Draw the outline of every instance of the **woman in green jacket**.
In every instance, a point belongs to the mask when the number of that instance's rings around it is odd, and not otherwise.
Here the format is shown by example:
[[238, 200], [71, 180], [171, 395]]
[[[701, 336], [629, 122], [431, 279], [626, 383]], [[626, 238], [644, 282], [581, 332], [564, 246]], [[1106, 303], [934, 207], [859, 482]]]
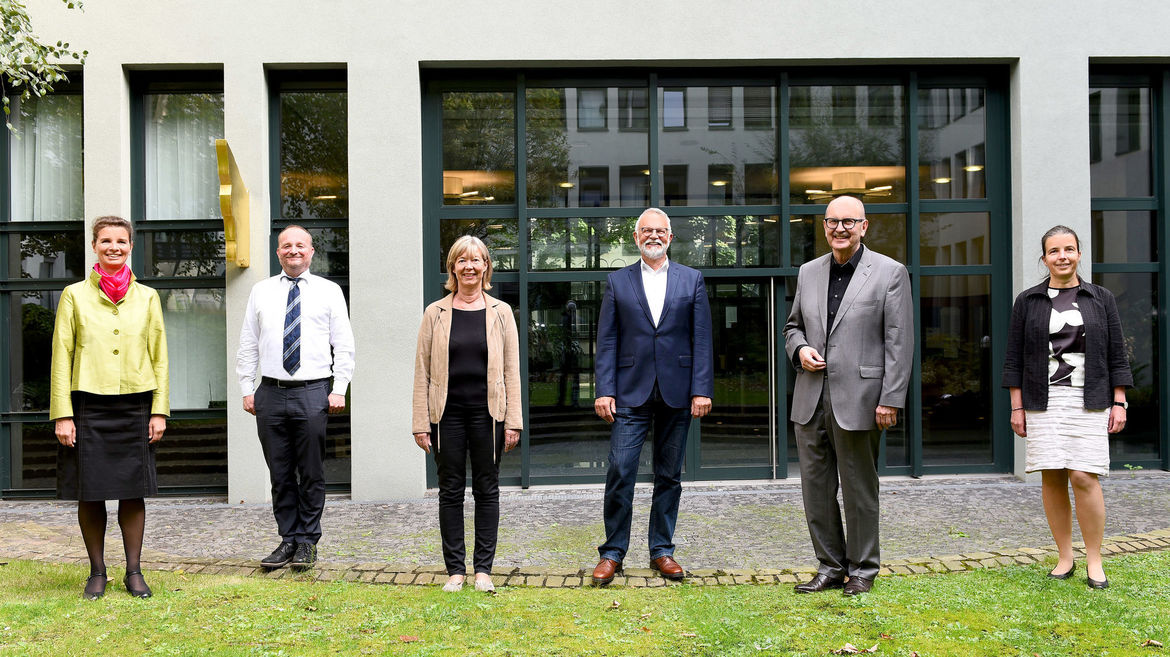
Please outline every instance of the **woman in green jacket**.
[[123, 536], [126, 559], [125, 589], [134, 597], [147, 598], [152, 595], [139, 569], [145, 522], [144, 498], [156, 494], [155, 444], [163, 437], [169, 412], [169, 382], [167, 348], [160, 301], [156, 291], [136, 282], [128, 264], [133, 242], [133, 226], [123, 218], [106, 216], [94, 221], [92, 246], [99, 260], [87, 279], [66, 287], [58, 304], [53, 341], [50, 412], [58, 442], [57, 474], [58, 498], [78, 500], [78, 519], [91, 568], [83, 596], [94, 601], [104, 595], [107, 581], [104, 553], [107, 499], [119, 499], [118, 520]]

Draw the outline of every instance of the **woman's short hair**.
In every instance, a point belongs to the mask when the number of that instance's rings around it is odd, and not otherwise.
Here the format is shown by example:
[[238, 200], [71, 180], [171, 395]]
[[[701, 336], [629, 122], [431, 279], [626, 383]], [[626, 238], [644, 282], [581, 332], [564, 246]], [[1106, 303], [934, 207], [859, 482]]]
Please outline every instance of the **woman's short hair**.
[[116, 216], [109, 215], [99, 217], [93, 222], [92, 233], [93, 242], [95, 243], [101, 230], [108, 227], [119, 227], [124, 228], [127, 232], [131, 243], [133, 243], [134, 235], [134, 231], [131, 222], [123, 218]]
[[458, 281], [454, 270], [457, 259], [473, 249], [478, 250], [487, 263], [482, 280], [482, 290], [490, 290], [492, 287], [490, 283], [493, 271], [493, 262], [486, 246], [482, 240], [472, 235], [465, 235], [458, 238], [449, 249], [446, 260], [446, 266], [448, 277], [444, 285], [445, 289], [453, 292], [458, 289]]

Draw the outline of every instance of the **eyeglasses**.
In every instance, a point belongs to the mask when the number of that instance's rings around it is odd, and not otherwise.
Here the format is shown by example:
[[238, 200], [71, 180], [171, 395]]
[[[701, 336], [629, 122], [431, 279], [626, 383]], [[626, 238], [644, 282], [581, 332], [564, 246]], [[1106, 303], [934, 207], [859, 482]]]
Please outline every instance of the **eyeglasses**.
[[829, 228], [834, 229], [840, 227], [849, 230], [853, 229], [856, 225], [865, 219], [850, 218], [836, 219], [825, 218], [824, 222]]
[[665, 236], [670, 232], [668, 228], [653, 228], [643, 227], [638, 230], [640, 230], [640, 234], [647, 237], [652, 235]]

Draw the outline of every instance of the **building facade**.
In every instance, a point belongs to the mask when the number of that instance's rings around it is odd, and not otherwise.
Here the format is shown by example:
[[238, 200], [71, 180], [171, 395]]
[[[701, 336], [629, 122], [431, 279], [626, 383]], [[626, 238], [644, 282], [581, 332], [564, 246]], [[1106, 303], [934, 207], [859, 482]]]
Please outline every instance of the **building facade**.
[[[318, 250], [312, 268], [346, 291], [357, 342], [357, 366], [347, 414], [331, 418], [327, 450], [328, 485], [362, 500], [415, 496], [434, 483], [432, 467], [410, 437], [411, 370], [421, 309], [442, 294], [444, 251], [462, 233], [483, 237], [496, 263], [493, 292], [514, 306], [520, 332], [527, 432], [502, 464], [503, 483], [526, 485], [603, 482], [609, 431], [592, 413], [596, 317], [607, 272], [637, 260], [632, 222], [647, 205], [666, 209], [676, 234], [671, 259], [703, 270], [712, 306], [717, 380], [713, 414], [692, 426], [684, 475], [691, 480], [784, 478], [796, 460], [787, 408], [792, 379], [781, 336], [799, 265], [827, 251], [818, 218], [831, 198], [848, 192], [865, 200], [871, 222], [866, 244], [907, 264], [913, 284], [917, 341], [913, 382], [904, 420], [884, 435], [879, 466], [884, 474], [1015, 472], [1023, 467], [999, 376], [1013, 295], [1043, 279], [1038, 237], [1055, 223], [1073, 226], [1083, 239], [1083, 276], [1108, 287], [1119, 297], [1135, 378], [1127, 430], [1111, 441], [1113, 468], [1170, 468], [1167, 295], [1170, 52], [1160, 31], [1170, 9], [1129, 1], [1103, 11], [1081, 0], [1064, 5], [1058, 21], [1045, 8], [1005, 4], [936, 9], [912, 2], [801, 7], [735, 2], [716, 11], [696, 3], [594, 5], [584, 22], [515, 2], [441, 8], [356, 0], [325, 7], [306, 2], [259, 2], [222, 12], [189, 3], [90, 2], [83, 13], [40, 0], [29, 7], [40, 35], [89, 50], [88, 60], [48, 97], [12, 104], [17, 134], [0, 137], [0, 320], [5, 343], [0, 362], [0, 487], [6, 497], [52, 494], [56, 443], [47, 417], [49, 343], [58, 293], [94, 264], [87, 228], [98, 215], [118, 214], [136, 223], [134, 271], [163, 298], [171, 357], [172, 420], [159, 452], [160, 483], [167, 494], [226, 491], [230, 500], [261, 501], [269, 485], [252, 418], [243, 411], [233, 369], [242, 314], [252, 284], [279, 271], [273, 252], [276, 233], [293, 222], [310, 228]], [[226, 261], [215, 144], [226, 138], [249, 192], [249, 268]]]

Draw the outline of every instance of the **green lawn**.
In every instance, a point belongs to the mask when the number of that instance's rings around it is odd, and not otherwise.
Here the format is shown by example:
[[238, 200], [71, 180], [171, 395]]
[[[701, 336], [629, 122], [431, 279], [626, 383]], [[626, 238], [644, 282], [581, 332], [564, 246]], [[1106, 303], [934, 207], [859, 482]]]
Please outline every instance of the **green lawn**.
[[949, 575], [882, 578], [870, 595], [848, 600], [836, 592], [798, 597], [788, 586], [703, 587], [686, 585], [652, 589], [574, 590], [507, 588], [494, 597], [468, 590], [451, 596], [434, 587], [402, 587], [148, 572], [156, 597], [145, 602], [128, 597], [120, 583], [112, 582], [104, 599], [91, 603], [80, 598], [85, 568], [15, 561], [0, 568], [0, 655], [302, 655], [306, 654], [535, 655], [826, 655], [850, 642], [861, 649], [876, 645], [878, 655], [1130, 655], [1162, 655], [1169, 649], [1141, 646], [1149, 638], [1170, 646], [1170, 552], [1122, 556], [1106, 561], [1113, 588], [1090, 592], [1080, 575], [1064, 583], [1046, 579], [1042, 565]]

